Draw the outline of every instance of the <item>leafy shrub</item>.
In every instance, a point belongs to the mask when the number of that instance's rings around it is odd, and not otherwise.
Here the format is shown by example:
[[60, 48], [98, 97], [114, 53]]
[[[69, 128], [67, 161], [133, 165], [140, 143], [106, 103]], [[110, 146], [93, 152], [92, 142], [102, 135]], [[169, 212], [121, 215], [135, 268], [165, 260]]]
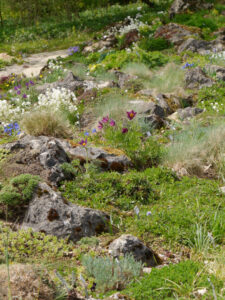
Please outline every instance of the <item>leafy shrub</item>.
[[211, 30], [209, 31], [214, 31], [218, 29], [218, 25], [216, 23], [213, 18], [205, 18], [203, 14], [202, 16], [202, 13], [196, 13], [194, 14], [179, 14], [175, 16], [174, 21], [175, 23], [179, 23], [184, 24], [190, 26], [198, 27], [204, 29], [204, 28], [208, 28]]
[[108, 127], [104, 131], [104, 137], [109, 145], [116, 148], [122, 149], [131, 160], [135, 168], [139, 170], [143, 169], [150, 166], [154, 166], [158, 164], [162, 156], [162, 152], [163, 152], [162, 148], [158, 142], [152, 137], [144, 138], [140, 128], [137, 124], [133, 123], [129, 123], [129, 127], [127, 133], [123, 133], [121, 124], [117, 127], [120, 129]]
[[49, 235], [39, 232], [35, 232], [31, 229], [27, 230], [20, 230], [15, 232], [8, 228], [9, 227], [0, 226], [0, 253], [4, 253], [5, 244], [4, 244], [7, 239], [8, 243], [8, 251], [11, 261], [24, 262], [32, 258], [39, 259], [61, 258], [74, 249], [72, 243], [68, 243], [65, 239], [58, 239], [57, 237]]
[[145, 275], [143, 278], [132, 284], [122, 293], [132, 296], [135, 300], [139, 300], [168, 299], [186, 299], [195, 298], [195, 295], [197, 295], [196, 290], [201, 289], [207, 287], [207, 294], [204, 295], [207, 299], [213, 297], [213, 293], [211, 285], [207, 278], [209, 277], [215, 288], [217, 293], [222, 287], [222, 281], [217, 280], [214, 276], [208, 274], [203, 270], [202, 272], [202, 265], [198, 263], [191, 261], [185, 261], [178, 264], [172, 264], [161, 269], [153, 269], [149, 275]]
[[148, 67], [152, 68], [164, 65], [168, 60], [164, 55], [159, 52], [155, 51], [156, 52], [147, 52], [139, 48], [132, 52], [128, 52], [125, 50], [118, 51], [110, 53], [98, 64], [93, 66], [90, 66], [90, 70], [94, 71], [94, 70], [98, 69], [103, 68], [107, 70], [112, 69], [119, 69], [123, 67], [127, 64], [133, 62], [138, 62], [146, 64]]
[[43, 109], [27, 113], [23, 116], [23, 118], [21, 122], [20, 121], [21, 127], [27, 134], [31, 134], [34, 136], [38, 136], [43, 135], [48, 136], [52, 136], [60, 138], [67, 138], [71, 136], [71, 130], [67, 121], [63, 118], [61, 114], [54, 112], [50, 110], [43, 110]]
[[32, 197], [34, 190], [37, 186], [39, 181], [40, 180], [38, 176], [34, 176], [29, 174], [22, 174], [10, 180], [9, 183], [4, 186], [0, 192], [0, 214], [4, 211], [6, 206], [8, 206], [9, 211], [9, 215], [14, 214], [19, 212], [16, 210], [20, 210], [23, 209], [23, 206], [28, 203], [28, 202]]
[[142, 268], [142, 263], [137, 261], [131, 256], [126, 256], [118, 261], [111, 258], [94, 257], [88, 256], [83, 256], [82, 262], [86, 269], [88, 276], [93, 276], [96, 283], [97, 289], [101, 291], [105, 291], [124, 288], [127, 284], [130, 281], [134, 278], [140, 276]]
[[7, 157], [7, 156], [9, 153], [9, 151], [5, 149], [0, 149], [0, 163], [4, 161]]
[[68, 178], [76, 176], [78, 173], [78, 169], [73, 166], [72, 164], [68, 163], [64, 163], [60, 165], [61, 168], [66, 177]]
[[101, 173], [92, 174], [92, 176], [81, 175], [71, 182], [65, 182], [64, 196], [74, 203], [74, 199], [80, 203], [97, 208], [105, 208], [106, 205], [111, 205], [124, 210], [130, 210], [137, 204], [148, 204], [158, 198], [151, 186], [150, 182], [145, 177], [144, 173], [132, 172], [128, 174], [122, 174], [115, 172], [103, 172]]
[[169, 42], [165, 39], [161, 38], [144, 38], [146, 39], [142, 39], [139, 43], [139, 47], [144, 50], [147, 51], [159, 51], [170, 48], [171, 46]]

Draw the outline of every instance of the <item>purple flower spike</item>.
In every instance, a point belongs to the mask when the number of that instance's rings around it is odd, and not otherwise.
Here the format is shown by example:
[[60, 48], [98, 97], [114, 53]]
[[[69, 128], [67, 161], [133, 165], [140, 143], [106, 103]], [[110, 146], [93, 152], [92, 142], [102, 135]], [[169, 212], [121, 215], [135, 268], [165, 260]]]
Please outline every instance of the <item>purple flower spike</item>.
[[123, 128], [122, 131], [123, 135], [124, 134], [128, 132], [128, 128]]
[[114, 120], [112, 119], [111, 118], [110, 125], [110, 126], [114, 127], [116, 124]]
[[134, 111], [134, 110], [129, 111], [131, 112], [127, 112], [127, 116], [129, 120], [131, 120], [135, 117], [137, 113], [135, 112]]
[[17, 95], [20, 95], [21, 93], [21, 91], [19, 89], [17, 92]]
[[23, 94], [23, 98], [26, 99], [27, 97], [27, 95], [25, 94]]

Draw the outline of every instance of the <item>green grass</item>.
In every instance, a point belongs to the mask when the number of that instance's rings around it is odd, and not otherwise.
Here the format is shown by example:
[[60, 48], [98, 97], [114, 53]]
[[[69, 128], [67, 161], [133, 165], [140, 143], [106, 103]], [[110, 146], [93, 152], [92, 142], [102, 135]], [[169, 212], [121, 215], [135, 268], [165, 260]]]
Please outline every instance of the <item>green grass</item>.
[[[139, 300], [168, 299], [196, 299], [198, 296], [198, 291], [206, 288], [205, 294], [203, 299], [213, 299], [213, 288], [215, 289], [215, 292], [218, 298], [222, 300], [222, 292], [223, 282], [219, 280], [212, 275], [208, 274], [205, 270], [203, 265], [196, 262], [190, 261], [185, 261], [178, 264], [172, 265], [172, 264], [161, 269], [153, 269], [150, 275], [146, 275], [138, 280], [134, 283], [129, 286], [123, 293], [132, 297], [132, 299]], [[212, 289], [211, 283], [213, 287]]]
[[[184, 177], [181, 181], [168, 170], [160, 168], [152, 168], [141, 172], [134, 172], [129, 175], [119, 175], [115, 173], [103, 173], [97, 174], [89, 178], [80, 179], [65, 183], [62, 189], [66, 198], [71, 201], [113, 213], [114, 224], [118, 224], [120, 220], [118, 212], [122, 213], [124, 209], [131, 210], [136, 204], [140, 209], [140, 218], [129, 217], [123, 216], [123, 221], [121, 229], [128, 232], [151, 240], [155, 236], [161, 237], [167, 243], [174, 246], [177, 244], [189, 246], [195, 248], [199, 246], [196, 243], [196, 223], [206, 228], [207, 232], [211, 232], [216, 244], [219, 243], [224, 243], [224, 232], [225, 234], [223, 194], [219, 192], [219, 183], [213, 180]], [[158, 198], [150, 197], [145, 198], [145, 193], [149, 183]], [[119, 188], [127, 179], [130, 183], [125, 192]], [[138, 183], [139, 189], [132, 184], [131, 178], [141, 180], [142, 177], [142, 184]], [[147, 211], [151, 210], [152, 216], [146, 216]], [[131, 192], [132, 186], [137, 192]], [[124, 193], [118, 195], [119, 191]]]

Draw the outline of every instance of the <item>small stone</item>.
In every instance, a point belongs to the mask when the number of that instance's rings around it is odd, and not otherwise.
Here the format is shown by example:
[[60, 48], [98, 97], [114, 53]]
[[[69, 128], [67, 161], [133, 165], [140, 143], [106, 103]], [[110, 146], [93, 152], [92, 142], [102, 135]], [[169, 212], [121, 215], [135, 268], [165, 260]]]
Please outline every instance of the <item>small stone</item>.
[[128, 254], [133, 255], [136, 260], [146, 264], [148, 268], [149, 267], [153, 267], [156, 266], [161, 263], [161, 261], [158, 255], [151, 249], [147, 247], [136, 237], [128, 234], [124, 234], [117, 239], [112, 242], [109, 246], [109, 249], [114, 257], [122, 255], [126, 255]]

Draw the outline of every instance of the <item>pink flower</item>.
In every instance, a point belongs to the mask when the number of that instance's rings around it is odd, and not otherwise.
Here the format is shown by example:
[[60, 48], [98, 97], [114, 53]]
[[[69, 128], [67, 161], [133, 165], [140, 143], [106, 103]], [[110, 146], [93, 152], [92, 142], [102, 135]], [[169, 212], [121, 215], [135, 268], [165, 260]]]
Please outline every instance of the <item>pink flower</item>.
[[130, 120], [131, 120], [135, 117], [137, 113], [135, 112], [134, 111], [134, 110], [129, 111], [131, 112], [127, 112], [127, 116], [129, 119]]
[[103, 123], [101, 122], [99, 122], [98, 128], [101, 129], [103, 128]]
[[112, 119], [111, 118], [110, 125], [110, 126], [114, 127], [116, 124], [114, 120]]
[[102, 121], [104, 123], [108, 123], [109, 119], [109, 116], [107, 116], [103, 118]]
[[123, 128], [122, 131], [123, 135], [124, 134], [128, 132], [128, 128]]

